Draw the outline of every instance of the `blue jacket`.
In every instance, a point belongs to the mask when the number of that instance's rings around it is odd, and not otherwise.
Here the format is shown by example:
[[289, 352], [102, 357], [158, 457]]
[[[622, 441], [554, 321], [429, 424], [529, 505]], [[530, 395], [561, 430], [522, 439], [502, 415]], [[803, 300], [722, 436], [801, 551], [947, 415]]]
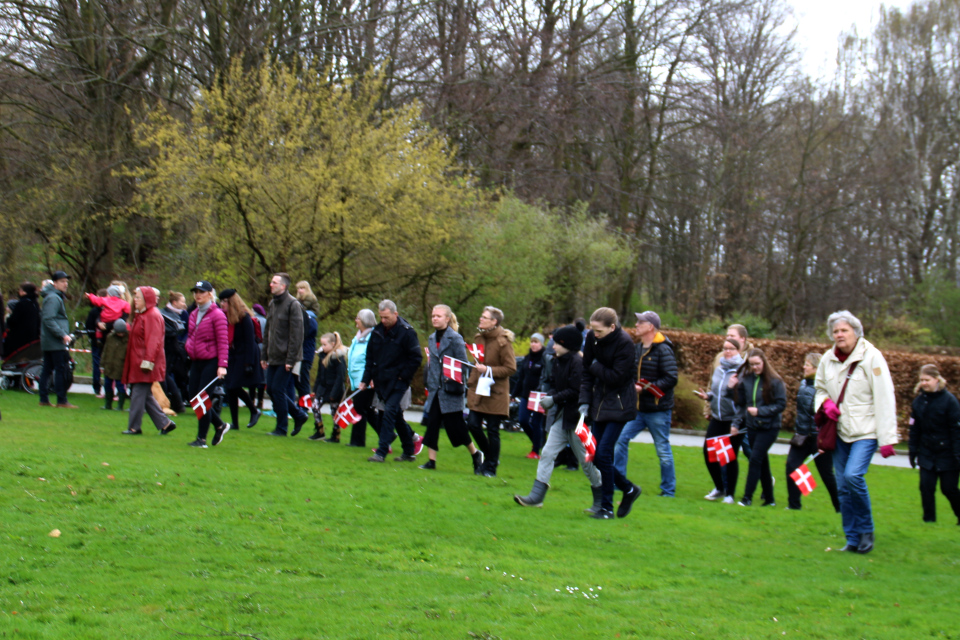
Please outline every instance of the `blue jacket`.
[[309, 310], [304, 310], [304, 329], [303, 352], [303, 360], [312, 363], [316, 349], [318, 329], [318, 324], [315, 313]]
[[361, 336], [359, 331], [351, 343], [347, 353], [348, 367], [348, 374], [352, 389], [358, 389], [364, 373], [366, 362], [366, 350], [372, 333], [372, 329]]

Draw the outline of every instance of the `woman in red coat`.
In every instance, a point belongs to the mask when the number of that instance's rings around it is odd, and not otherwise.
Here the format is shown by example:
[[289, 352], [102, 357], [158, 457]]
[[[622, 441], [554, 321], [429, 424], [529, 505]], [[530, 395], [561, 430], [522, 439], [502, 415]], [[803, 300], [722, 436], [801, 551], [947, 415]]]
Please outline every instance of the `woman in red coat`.
[[177, 427], [163, 412], [152, 393], [152, 383], [164, 381], [166, 374], [166, 365], [164, 351], [165, 327], [163, 317], [156, 308], [157, 292], [151, 287], [136, 288], [134, 299], [134, 317], [129, 329], [129, 337], [122, 381], [129, 387], [130, 399], [128, 429], [122, 433], [128, 435], [142, 435], [141, 425], [144, 411], [148, 413], [162, 436], [171, 432]]

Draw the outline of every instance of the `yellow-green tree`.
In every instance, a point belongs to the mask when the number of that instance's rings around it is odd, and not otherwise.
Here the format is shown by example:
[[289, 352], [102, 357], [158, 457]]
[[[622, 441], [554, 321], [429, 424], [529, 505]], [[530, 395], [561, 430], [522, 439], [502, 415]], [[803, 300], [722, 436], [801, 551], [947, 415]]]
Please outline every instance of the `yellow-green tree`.
[[391, 111], [379, 108], [383, 78], [376, 76], [343, 84], [331, 84], [316, 70], [270, 63], [248, 73], [235, 63], [221, 84], [201, 92], [189, 119], [181, 121], [159, 108], [140, 129], [140, 140], [154, 155], [148, 169], [140, 173], [140, 211], [158, 217], [195, 246], [205, 274], [259, 296], [270, 272], [284, 271], [311, 282], [327, 314], [336, 314], [345, 302], [390, 292], [402, 292], [435, 268], [439, 249], [456, 229], [458, 211], [470, 201], [470, 194], [454, 176], [456, 170], [447, 142], [424, 124], [417, 104]]

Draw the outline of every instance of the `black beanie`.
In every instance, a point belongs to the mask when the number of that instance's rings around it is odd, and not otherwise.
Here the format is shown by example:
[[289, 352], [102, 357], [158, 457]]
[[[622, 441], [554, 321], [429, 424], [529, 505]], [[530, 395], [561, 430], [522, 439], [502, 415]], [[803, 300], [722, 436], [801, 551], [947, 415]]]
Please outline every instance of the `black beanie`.
[[572, 325], [567, 325], [556, 330], [553, 335], [554, 342], [573, 352], [579, 351], [582, 345], [582, 332]]

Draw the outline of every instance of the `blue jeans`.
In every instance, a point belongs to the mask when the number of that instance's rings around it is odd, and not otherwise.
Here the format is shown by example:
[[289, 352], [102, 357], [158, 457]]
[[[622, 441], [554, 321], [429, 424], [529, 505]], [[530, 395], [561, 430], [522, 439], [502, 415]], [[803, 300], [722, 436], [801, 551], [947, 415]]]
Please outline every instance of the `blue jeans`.
[[601, 473], [602, 489], [601, 508], [613, 511], [613, 500], [615, 487], [624, 492], [630, 491], [632, 484], [622, 473], [618, 472], [614, 466], [614, 449], [625, 424], [616, 422], [597, 422], [590, 427], [597, 442], [595, 456], [593, 462], [596, 468]]
[[386, 397], [381, 397], [383, 408], [380, 427], [380, 435], [378, 447], [375, 453], [385, 458], [388, 454], [391, 443], [399, 435], [402, 446], [402, 454], [412, 456], [414, 452], [413, 437], [413, 431], [405, 421], [401, 406], [401, 402], [406, 391], [406, 386], [395, 390]]
[[296, 420], [306, 419], [306, 413], [298, 406], [294, 384], [294, 375], [283, 365], [269, 365], [266, 371], [266, 381], [267, 389], [273, 403], [273, 409], [277, 417], [276, 430], [285, 433], [287, 432], [288, 412]]
[[637, 412], [636, 418], [625, 425], [616, 444], [614, 458], [614, 466], [621, 475], [625, 476], [629, 452], [629, 443], [636, 435], [645, 429], [649, 430], [654, 441], [656, 452], [660, 462], [661, 480], [660, 488], [664, 495], [674, 497], [676, 489], [676, 478], [671, 446], [669, 441], [672, 410], [651, 412]]
[[848, 443], [837, 437], [837, 449], [834, 453], [834, 465], [844, 533], [848, 544], [858, 545], [862, 534], [874, 532], [870, 498], [865, 478], [872, 458], [878, 447], [878, 442], [874, 439], [861, 440]]

